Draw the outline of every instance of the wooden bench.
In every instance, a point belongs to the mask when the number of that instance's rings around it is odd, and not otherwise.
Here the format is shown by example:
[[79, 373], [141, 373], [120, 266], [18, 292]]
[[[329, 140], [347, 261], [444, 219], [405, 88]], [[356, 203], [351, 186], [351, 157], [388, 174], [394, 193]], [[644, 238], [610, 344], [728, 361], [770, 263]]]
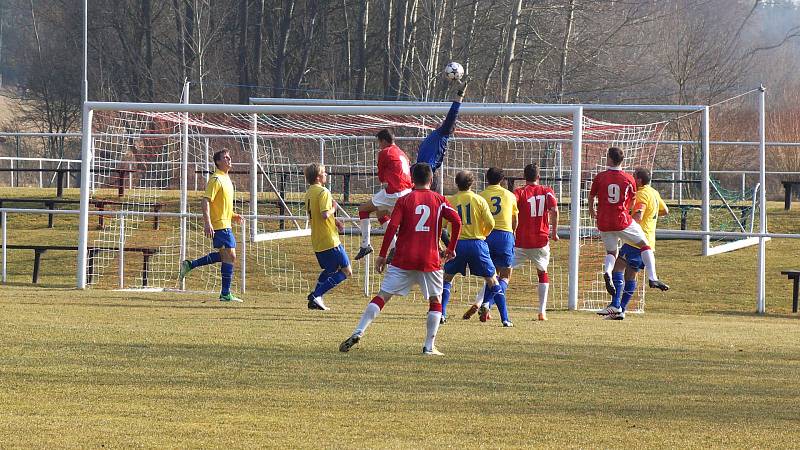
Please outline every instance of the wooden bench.
[[784, 210], [790, 210], [792, 201], [792, 192], [794, 186], [800, 186], [800, 181], [781, 180], [785, 193]]
[[792, 313], [798, 313], [798, 296], [800, 289], [800, 270], [788, 270], [786, 271], [782, 271], [780, 274], [787, 275], [789, 280], [793, 280]]
[[[34, 250], [34, 262], [32, 278], [32, 283], [37, 285], [40, 272], [41, 256], [46, 252], [50, 250], [59, 251], [78, 251], [78, 246], [40, 245], [16, 244], [9, 244], [5, 248], [16, 250]], [[142, 277], [142, 283], [145, 287], [148, 285], [149, 261], [152, 256], [158, 253], [158, 248], [148, 248], [126, 247], [124, 250], [128, 252], [139, 252], [143, 254]], [[105, 251], [118, 251], [118, 249], [107, 247], [99, 247], [89, 246], [88, 251], [87, 278], [87, 283], [91, 283], [94, 276], [94, 261], [98, 254]]]
[[[57, 175], [57, 197], [61, 198], [63, 194], [64, 182], [64, 175], [67, 173], [80, 173], [82, 169], [74, 168], [67, 169], [65, 168], [0, 168], [0, 172], [55, 172]], [[129, 175], [136, 170], [117, 168], [113, 169], [100, 170], [99, 173], [115, 173], [116, 185], [119, 197], [123, 197], [125, 192], [126, 182]]]
[[[18, 203], [43, 204], [46, 209], [55, 210], [55, 205], [71, 204], [76, 205], [80, 205], [80, 200], [74, 199], [49, 199], [27, 198], [0, 198], [0, 208], [4, 208], [4, 203]], [[107, 205], [129, 205], [132, 203], [103, 199], [90, 199], [90, 204], [94, 205], [99, 211], [105, 211]], [[142, 206], [148, 206], [154, 212], [159, 213], [164, 205], [163, 203], [149, 203]], [[159, 216], [153, 216], [153, 230], [159, 230]], [[101, 230], [104, 226], [104, 215], [98, 215], [98, 226]], [[53, 228], [53, 214], [48, 214], [48, 228]]]

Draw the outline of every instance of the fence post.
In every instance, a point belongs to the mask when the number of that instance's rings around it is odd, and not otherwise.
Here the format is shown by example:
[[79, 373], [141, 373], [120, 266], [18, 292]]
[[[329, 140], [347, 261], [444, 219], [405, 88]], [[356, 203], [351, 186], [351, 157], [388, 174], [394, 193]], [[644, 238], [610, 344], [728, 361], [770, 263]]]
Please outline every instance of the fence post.
[[741, 197], [743, 201], [746, 197], [746, 172], [743, 171], [741, 175]]
[[671, 172], [671, 178], [672, 182], [671, 185], [671, 189], [670, 200], [674, 200], [675, 194], [675, 180], [676, 180], [675, 176], [675, 172]]
[[242, 243], [240, 255], [241, 275], [241, 292], [242, 294], [246, 293], [246, 258], [248, 242], [246, 238], [247, 238], [247, 229], [248, 221], [246, 220], [242, 220], [241, 227], [241, 237]]
[[124, 275], [125, 233], [125, 223], [126, 217], [124, 214], [119, 216], [120, 229], [119, 234], [119, 268], [118, 272], [119, 278], [119, 289], [124, 289]]
[[14, 159], [10, 159], [10, 169], [11, 167], [10, 174], [11, 177], [10, 182], [10, 187], [15, 187], [15, 168]]
[[42, 189], [43, 187], [43, 166], [42, 161], [40, 158], [38, 162], [39, 170], [39, 188]]
[[0, 220], [2, 220], [2, 224], [0, 225], [2, 228], [2, 283], [6, 284], [7, 278], [7, 268], [6, 264], [7, 260], [7, 232], [6, 234], [7, 226], [7, 212], [3, 211], [0, 215]]
[[[684, 180], [683, 167], [683, 145], [678, 143], [678, 160], [677, 164], [678, 174], [678, 178], [681, 182]], [[678, 183], [678, 203], [682, 205], [683, 195], [683, 183]]]
[[67, 171], [65, 175], [66, 175], [66, 188], [69, 189], [70, 187], [71, 172], [70, 171], [70, 162], [67, 161], [66, 163], [66, 167]]

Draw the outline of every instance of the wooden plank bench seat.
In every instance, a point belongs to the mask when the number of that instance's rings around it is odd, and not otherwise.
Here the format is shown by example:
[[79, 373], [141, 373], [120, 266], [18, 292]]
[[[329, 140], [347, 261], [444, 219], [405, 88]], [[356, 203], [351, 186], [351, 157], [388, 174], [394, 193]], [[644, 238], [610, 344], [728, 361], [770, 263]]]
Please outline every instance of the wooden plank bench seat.
[[787, 270], [780, 273], [788, 276], [788, 279], [793, 281], [792, 311], [794, 313], [798, 313], [798, 296], [800, 292], [800, 270]]
[[[39, 279], [41, 260], [41, 256], [46, 252], [51, 250], [56, 251], [78, 251], [78, 246], [46, 245], [17, 244], [7, 244], [6, 248], [12, 250], [34, 250], [34, 261], [32, 279], [32, 284], [37, 284]], [[142, 274], [142, 283], [145, 288], [148, 284], [149, 266], [149, 261], [152, 256], [158, 253], [158, 248], [149, 248], [127, 247], [123, 250], [127, 252], [137, 252], [142, 253], [143, 257]], [[117, 253], [118, 249], [110, 247], [105, 247], [89, 246], [88, 251], [87, 278], [87, 283], [91, 283], [94, 276], [94, 260], [99, 253], [106, 251], [113, 251]]]

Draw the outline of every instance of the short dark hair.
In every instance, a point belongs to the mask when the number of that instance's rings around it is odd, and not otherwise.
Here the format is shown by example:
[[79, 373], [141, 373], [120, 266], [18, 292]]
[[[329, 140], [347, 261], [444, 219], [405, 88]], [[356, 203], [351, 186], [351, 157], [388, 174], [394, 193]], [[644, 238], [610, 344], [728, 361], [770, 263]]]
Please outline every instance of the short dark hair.
[[228, 154], [230, 153], [228, 149], [224, 149], [218, 151], [213, 154], [213, 160], [216, 166], [218, 161], [222, 160], [223, 156], [223, 155]]
[[651, 173], [649, 169], [643, 168], [636, 168], [634, 174], [634, 178], [641, 180], [642, 184], [646, 185], [650, 184], [651, 180]]
[[431, 166], [427, 163], [423, 162], [415, 163], [411, 168], [412, 176], [412, 181], [417, 185], [424, 185], [428, 184], [432, 181], [433, 173]]
[[540, 169], [538, 163], [532, 163], [524, 166], [524, 176], [526, 182], [532, 182], [537, 181], [540, 177]]
[[394, 135], [391, 130], [387, 129], [382, 129], [374, 136], [379, 140], [381, 140], [390, 144], [394, 143]]
[[619, 165], [623, 162], [624, 158], [624, 153], [620, 148], [616, 147], [611, 147], [608, 149], [607, 156], [608, 160], [615, 166]]
[[490, 185], [496, 185], [500, 183], [505, 177], [502, 168], [492, 167], [487, 170], [486, 175], [486, 182]]
[[465, 191], [469, 189], [473, 184], [475, 180], [474, 174], [470, 171], [459, 171], [455, 177], [455, 182], [457, 186], [460, 191]]

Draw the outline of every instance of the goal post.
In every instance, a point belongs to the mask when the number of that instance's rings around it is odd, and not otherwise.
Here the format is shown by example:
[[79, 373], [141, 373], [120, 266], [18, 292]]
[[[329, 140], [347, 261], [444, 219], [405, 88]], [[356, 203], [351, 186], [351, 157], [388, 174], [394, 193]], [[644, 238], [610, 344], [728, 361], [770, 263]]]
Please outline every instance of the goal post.
[[[139, 179], [151, 175], [162, 178], [149, 181], [148, 189], [174, 190], [179, 183], [181, 223], [192, 216], [188, 204], [189, 175], [187, 159], [194, 158], [195, 168], [209, 162], [209, 139], [224, 138], [235, 140], [238, 150], [250, 156], [238, 158], [247, 168], [247, 182], [240, 183], [247, 195], [240, 206], [247, 214], [247, 237], [251, 244], [275, 245], [276, 251], [264, 256], [270, 265], [292, 265], [279, 245], [310, 233], [299, 196], [305, 189], [301, 166], [317, 160], [357, 177], [374, 178], [374, 132], [383, 127], [395, 127], [406, 131], [402, 138], [417, 143], [440, 122], [449, 109], [450, 103], [408, 104], [404, 102], [349, 104], [326, 104], [324, 100], [313, 104], [245, 105], [86, 102], [84, 132], [78, 287], [85, 289], [89, 239], [88, 211], [93, 190], [109, 186], [93, 180], [93, 161], [97, 156], [108, 159], [106, 171], [119, 167], [131, 153], [142, 149], [152, 155], [169, 152], [180, 143], [181, 153], [155, 162], [152, 170], [141, 164]], [[625, 125], [599, 121], [584, 115], [586, 111], [679, 113], [698, 111], [699, 106], [475, 104], [465, 103], [461, 106], [459, 124], [441, 172], [449, 184], [457, 169], [483, 170], [491, 164], [503, 164], [518, 175], [525, 162], [546, 162], [546, 176], [563, 184], [568, 207], [570, 244], [563, 260], [568, 273], [563, 284], [568, 310], [590, 307], [593, 303], [581, 300], [581, 282], [597, 285], [596, 280], [582, 279], [582, 239], [595, 240], [594, 226], [584, 214], [585, 194], [594, 172], [604, 165], [604, 150], [609, 144], [644, 152], [643, 164], [651, 163], [663, 124]], [[157, 244], [167, 252], [179, 246], [181, 251], [164, 257], [164, 274], [183, 257], [191, 258], [185, 247], [201, 249], [208, 245], [190, 224], [186, 225], [187, 238]], [[97, 114], [125, 116], [117, 129], [92, 131]], [[290, 155], [294, 147], [278, 148], [288, 141], [305, 142], [302, 156]], [[282, 226], [269, 228], [263, 237], [259, 232], [261, 218], [267, 216]], [[279, 214], [258, 208], [265, 196], [278, 208]], [[370, 276], [368, 266], [364, 279], [366, 292], [380, 277]], [[362, 192], [373, 193], [376, 185], [360, 180]], [[282, 189], [282, 177], [292, 178], [293, 189]], [[274, 153], [268, 168], [259, 158]], [[156, 197], [148, 197], [140, 203], [153, 205]], [[338, 187], [354, 182], [347, 175]], [[179, 175], [169, 172], [178, 164], [181, 168]], [[169, 181], [174, 175], [180, 177], [180, 183]], [[205, 148], [195, 142], [205, 138]], [[484, 162], [484, 153], [494, 156]]]

